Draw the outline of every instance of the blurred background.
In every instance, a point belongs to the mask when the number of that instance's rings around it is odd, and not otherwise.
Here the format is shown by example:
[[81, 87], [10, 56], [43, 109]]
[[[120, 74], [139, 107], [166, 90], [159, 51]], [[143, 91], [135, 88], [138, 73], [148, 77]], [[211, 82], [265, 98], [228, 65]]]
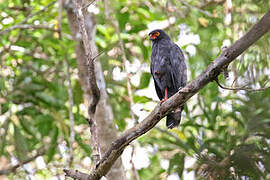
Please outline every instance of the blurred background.
[[[62, 168], [72, 168], [88, 173], [92, 163], [89, 126], [87, 122], [87, 103], [92, 95], [88, 87], [87, 70], [81, 39], [72, 2], [67, 0], [0, 0], [0, 179], [65, 179]], [[146, 0], [104, 0], [93, 1], [85, 2], [85, 18], [92, 49], [92, 56], [96, 58], [96, 74], [102, 97], [96, 113], [98, 122], [99, 142], [103, 153], [114, 139], [127, 129], [142, 121], [154, 108], [158, 102], [150, 72], [151, 43], [148, 38], [148, 33], [155, 28], [164, 29], [175, 43], [179, 45], [184, 52], [188, 69], [188, 82], [197, 77], [221, 52], [222, 47], [229, 46], [251, 28], [270, 8], [270, 1], [266, 0]], [[165, 121], [161, 120], [155, 128], [133, 142], [124, 151], [122, 157], [108, 174], [107, 179], [155, 180], [230, 179], [270, 179], [270, 90], [252, 92], [244, 91], [230, 91], [219, 88], [213, 81], [189, 100], [185, 107], [181, 124], [178, 128], [171, 130], [166, 129]], [[219, 76], [220, 82], [229, 87], [249, 87], [254, 89], [269, 86], [270, 68], [270, 34], [267, 33], [229, 66], [229, 77]]]

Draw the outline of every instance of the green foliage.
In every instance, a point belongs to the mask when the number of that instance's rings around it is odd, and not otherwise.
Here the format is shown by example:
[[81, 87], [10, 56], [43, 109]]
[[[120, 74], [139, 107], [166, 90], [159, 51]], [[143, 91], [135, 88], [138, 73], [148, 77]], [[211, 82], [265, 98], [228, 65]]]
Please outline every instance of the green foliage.
[[142, 89], [148, 87], [150, 80], [151, 74], [149, 73], [144, 72], [141, 76], [140, 83], [139, 87], [137, 88]]
[[160, 169], [160, 158], [156, 155], [152, 156], [154, 157], [150, 157], [150, 166], [148, 168], [144, 168], [140, 170], [139, 169], [139, 174], [142, 179], [151, 180], [157, 179], [157, 178], [161, 176], [161, 174], [165, 171], [162, 169]]
[[51, 140], [49, 148], [46, 154], [47, 156], [47, 162], [50, 162], [53, 158], [54, 154], [55, 155], [57, 148], [57, 144], [58, 146], [57, 142], [59, 133], [58, 130], [58, 128], [54, 128], [50, 133], [50, 138]]
[[24, 136], [21, 132], [19, 128], [15, 125], [14, 126], [14, 138], [15, 148], [16, 154], [17, 156], [20, 161], [26, 160], [28, 156], [27, 157], [28, 147], [26, 137], [24, 137]]
[[[68, 149], [69, 143], [69, 130], [68, 91], [65, 60], [69, 63], [72, 75], [71, 80], [74, 103], [73, 112], [75, 120], [75, 125], [78, 130], [75, 134], [75, 156], [80, 163], [82, 158], [91, 156], [91, 149], [89, 142], [88, 125], [85, 120], [85, 113], [82, 107], [84, 102], [82, 89], [76, 74], [78, 70], [75, 57], [75, 42], [71, 39], [66, 13], [63, 13], [62, 26], [62, 38], [55, 32], [42, 29], [15, 29], [0, 37], [0, 157], [10, 162], [11, 157], [15, 157], [20, 161], [25, 160], [41, 147], [48, 149], [44, 157], [48, 168], [57, 167], [67, 167], [64, 158], [65, 152], [61, 151], [59, 144]], [[155, 149], [155, 153], [149, 155], [150, 163], [149, 167], [137, 170], [141, 179], [163, 179], [175, 172], [182, 180], [185, 171], [194, 171], [197, 179], [258, 179], [270, 179], [270, 148], [269, 144], [270, 136], [270, 91], [250, 92], [228, 92], [220, 89], [213, 81], [187, 102], [180, 128], [172, 130], [165, 130], [164, 120], [158, 125], [160, 129], [155, 129], [138, 139], [139, 146]], [[189, 73], [188, 79], [192, 80], [206, 68], [221, 52], [221, 47], [235, 41], [253, 25], [270, 7], [270, 1], [264, 0], [242, 0], [232, 1], [232, 9], [227, 9], [226, 1], [197, 1], [193, 0], [143, 1], [114, 0], [110, 6], [111, 13], [109, 17], [119, 23], [121, 37], [124, 43], [125, 53], [130, 64], [140, 62], [140, 68], [131, 68], [130, 77], [137, 76], [137, 84], [132, 81], [131, 85], [134, 103], [142, 105], [140, 111], [147, 113], [153, 108], [153, 100], [149, 94], [139, 94], [139, 90], [145, 90], [152, 86], [150, 73], [142, 67], [150, 65], [151, 43], [147, 38], [148, 29], [153, 21], [166, 23], [171, 19], [165, 30], [176, 43], [179, 39], [186, 56]], [[102, 65], [109, 97], [108, 101], [112, 107], [114, 116], [114, 123], [119, 131], [124, 131], [131, 120], [130, 105], [125, 74], [123, 78], [115, 78], [114, 70], [120, 69], [120, 73], [125, 73], [122, 55], [118, 37], [115, 29], [106, 17], [103, 1], [97, 1], [97, 6], [100, 11], [96, 16], [97, 26], [97, 34], [95, 38], [99, 51], [105, 51], [98, 59]], [[270, 34], [268, 33], [229, 66], [230, 80], [220, 79], [221, 83], [231, 86], [233, 80], [236, 87], [244, 85], [254, 88], [269, 85], [269, 70]], [[51, 2], [50, 0], [34, 1], [22, 0], [2, 1], [0, 7], [0, 31], [22, 22], [28, 15], [38, 11]], [[43, 24], [54, 28], [57, 24], [58, 8], [56, 3], [48, 8], [45, 12], [35, 15], [23, 24]], [[49, 179], [63, 172], [43, 170], [37, 170], [36, 174], [44, 179]], [[184, 42], [180, 39], [185, 35], [198, 35], [201, 42]], [[24, 179], [27, 174], [23, 169], [18, 169], [18, 174], [9, 175], [9, 179]], [[185, 167], [189, 158], [195, 159], [195, 164], [189, 167]], [[167, 169], [162, 168], [160, 163], [164, 160], [168, 160], [169, 164]], [[226, 12], [231, 12], [232, 18], [230, 23], [226, 23]], [[192, 54], [190, 48], [195, 48], [196, 52]]]

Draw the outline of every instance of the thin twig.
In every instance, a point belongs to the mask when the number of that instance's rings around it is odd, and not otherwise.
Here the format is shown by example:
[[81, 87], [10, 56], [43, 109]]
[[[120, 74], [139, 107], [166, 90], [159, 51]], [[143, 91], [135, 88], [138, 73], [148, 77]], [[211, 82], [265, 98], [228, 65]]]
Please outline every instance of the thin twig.
[[[130, 78], [131, 74], [127, 71], [128, 66], [127, 68], [128, 61], [127, 58], [125, 51], [124, 43], [122, 37], [121, 39], [121, 34], [119, 26], [119, 22], [118, 21], [111, 18], [109, 9], [108, 7], [106, 8], [107, 14], [108, 12], [108, 17], [107, 17], [109, 22], [111, 22], [111, 23], [115, 29], [119, 40], [122, 56], [123, 60], [123, 64], [124, 70], [126, 74], [126, 84], [128, 92], [129, 101], [130, 105], [130, 113], [132, 120], [135, 124], [139, 123], [136, 121], [135, 114], [132, 109], [133, 105], [134, 107], [133, 94], [131, 86]], [[106, 0], [104, 1], [109, 1], [107, 2], [105, 2], [105, 5], [108, 6], [110, 1]]]
[[40, 25], [26, 24], [22, 24], [20, 25], [16, 25], [9, 28], [0, 32], [0, 35], [3, 35], [10, 31], [17, 29], [43, 29], [51, 31], [58, 31], [56, 30], [55, 29], [50, 27], [47, 25]]
[[248, 88], [246, 88], [246, 86], [235, 88], [225, 87], [219, 83], [219, 81], [217, 77], [215, 80], [219, 87], [223, 89], [230, 90], [238, 91], [239, 90], [243, 90], [252, 92], [259, 91], [263, 91], [270, 88], [270, 86], [265, 87], [256, 89]]
[[100, 51], [97, 55], [92, 58], [94, 60], [95, 60], [104, 53], [105, 53], [105, 50], [101, 50], [103, 51]]
[[69, 167], [72, 167], [73, 159], [74, 159], [73, 150], [73, 145], [75, 141], [74, 123], [74, 116], [72, 111], [74, 104], [73, 97], [73, 93], [71, 81], [70, 69], [68, 61], [66, 60], [67, 73], [66, 77], [67, 77], [68, 84], [68, 88], [69, 106], [69, 110], [70, 128], [70, 134], [69, 151]]
[[[56, 3], [58, 1], [54, 1], [50, 3], [42, 9], [34, 13], [29, 15], [23, 20], [19, 23], [8, 28], [3, 30], [3, 31], [0, 32], [0, 35], [3, 35], [15, 29], [32, 29], [30, 28], [22, 28], [24, 27], [31, 26], [35, 26], [33, 25], [23, 24], [25, 23], [30, 19], [35, 16], [45, 11], [50, 7]], [[32, 28], [35, 29], [46, 29], [51, 30], [51, 27], [50, 29], [46, 28]], [[37, 27], [40, 26], [39, 24]]]
[[62, 16], [63, 4], [63, 0], [58, 0], [58, 14], [57, 23], [58, 27], [57, 25], [57, 30], [59, 35], [59, 39], [63, 38], [62, 37], [62, 32], [61, 34], [62, 30]]
[[135, 165], [133, 161], [133, 159], [135, 151], [135, 145], [133, 144], [131, 144], [132, 149], [130, 163], [132, 167], [132, 176], [133, 178], [131, 179], [136, 180], [140, 180], [140, 178], [138, 172], [135, 167]]
[[185, 143], [178, 137], [174, 134], [170, 132], [166, 129], [162, 129], [158, 127], [156, 127], [154, 128], [161, 132], [166, 134], [174, 138], [178, 143], [183, 144]]
[[19, 24], [23, 24], [33, 17], [43, 12], [44, 12], [56, 3], [58, 1], [55, 1], [57, 0], [53, 1], [40, 10], [36, 12], [35, 12], [32, 14], [31, 14], [24, 19], [24, 20], [19, 23]]
[[89, 6], [95, 2], [95, 0], [92, 0], [91, 2], [86, 5], [82, 7], [82, 10], [84, 10], [84, 9], [89, 7]]
[[25, 164], [26, 164], [33, 161], [38, 157], [44, 155], [46, 151], [44, 148], [42, 148], [38, 150], [36, 154], [35, 156], [34, 154], [34, 156], [27, 159], [21, 162], [20, 162], [17, 164], [6, 169], [0, 170], [0, 175], [6, 175], [12, 173], [14, 173], [17, 169]]
[[180, 2], [192, 10], [195, 9], [196, 9], [203, 14], [210, 17], [213, 17], [212, 14], [207, 11], [203, 10], [198, 7], [194, 6], [190, 4], [184, 0], [179, 0]]

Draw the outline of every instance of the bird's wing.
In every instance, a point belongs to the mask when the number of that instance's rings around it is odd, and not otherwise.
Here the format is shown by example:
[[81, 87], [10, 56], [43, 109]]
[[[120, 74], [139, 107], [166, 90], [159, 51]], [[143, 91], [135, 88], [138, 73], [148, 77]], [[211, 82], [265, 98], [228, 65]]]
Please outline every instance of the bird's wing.
[[163, 99], [163, 95], [161, 89], [162, 89], [161, 86], [160, 81], [156, 76], [154, 73], [154, 67], [156, 64], [155, 65], [154, 60], [152, 60], [150, 68], [152, 76], [153, 77], [155, 86], [156, 92], [160, 100]]
[[154, 78], [154, 81], [156, 92], [160, 100], [164, 99], [163, 98], [163, 95], [159, 86], [157, 85], [159, 84], [157, 80]]
[[171, 49], [170, 52], [170, 61], [172, 65], [172, 74], [174, 81], [175, 84], [177, 88], [185, 86], [187, 81], [187, 68], [185, 63], [185, 59], [183, 53], [179, 47], [175, 44], [173, 44]]

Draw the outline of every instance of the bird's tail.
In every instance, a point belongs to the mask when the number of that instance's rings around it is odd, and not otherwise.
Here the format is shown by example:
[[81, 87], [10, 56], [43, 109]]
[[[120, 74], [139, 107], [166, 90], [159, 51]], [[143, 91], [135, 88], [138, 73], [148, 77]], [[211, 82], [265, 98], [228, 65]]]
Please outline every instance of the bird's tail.
[[180, 106], [182, 107], [177, 108], [174, 112], [168, 113], [166, 121], [166, 126], [170, 129], [171, 129], [178, 126], [180, 123], [181, 119], [181, 115], [182, 111], [184, 108], [184, 106]]

